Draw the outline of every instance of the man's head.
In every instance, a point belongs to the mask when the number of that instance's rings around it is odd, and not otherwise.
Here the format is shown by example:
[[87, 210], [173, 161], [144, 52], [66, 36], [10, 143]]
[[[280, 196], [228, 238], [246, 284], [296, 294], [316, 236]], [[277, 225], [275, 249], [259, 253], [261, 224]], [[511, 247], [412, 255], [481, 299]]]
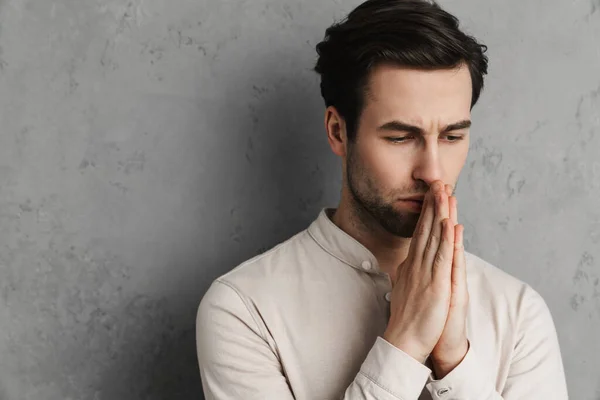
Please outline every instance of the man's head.
[[370, 218], [395, 236], [411, 237], [420, 214], [397, 200], [415, 195], [424, 195], [433, 181], [440, 180], [454, 187], [468, 154], [470, 111], [477, 101], [483, 86], [483, 77], [487, 72], [486, 47], [459, 30], [457, 19], [440, 8], [436, 3], [423, 0], [368, 0], [351, 12], [345, 20], [328, 28], [324, 40], [316, 46], [319, 57], [315, 69], [321, 76], [321, 92], [327, 107], [325, 121], [332, 150], [344, 159], [344, 186], [355, 210], [361, 218]]

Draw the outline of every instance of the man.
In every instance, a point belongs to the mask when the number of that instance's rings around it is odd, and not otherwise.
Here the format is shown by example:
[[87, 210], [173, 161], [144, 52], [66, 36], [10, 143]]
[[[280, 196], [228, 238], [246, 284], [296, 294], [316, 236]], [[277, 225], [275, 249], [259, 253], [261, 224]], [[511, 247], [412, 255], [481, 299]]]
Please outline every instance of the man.
[[338, 208], [324, 208], [308, 228], [268, 251], [245, 262], [214, 281], [200, 303], [197, 319], [197, 346], [201, 377], [207, 400], [243, 399], [292, 400], [412, 400], [416, 399], [527, 400], [568, 399], [565, 378], [554, 322], [545, 301], [533, 288], [463, 249], [463, 226], [457, 221], [457, 201], [453, 191], [468, 153], [471, 110], [479, 98], [487, 68], [486, 47], [459, 30], [457, 19], [432, 2], [413, 0], [368, 0], [326, 31], [325, 40], [317, 45], [319, 57], [315, 70], [321, 75], [321, 91], [326, 103], [325, 125], [331, 149], [343, 162], [343, 188]]

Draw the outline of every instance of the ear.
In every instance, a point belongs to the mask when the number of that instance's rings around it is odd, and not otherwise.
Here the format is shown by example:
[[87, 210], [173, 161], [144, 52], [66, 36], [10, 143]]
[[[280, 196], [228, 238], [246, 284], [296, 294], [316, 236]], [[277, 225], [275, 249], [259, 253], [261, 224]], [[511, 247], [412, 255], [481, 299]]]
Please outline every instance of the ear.
[[345, 121], [334, 106], [329, 106], [325, 111], [325, 127], [329, 143], [333, 152], [340, 157], [346, 157], [347, 134]]

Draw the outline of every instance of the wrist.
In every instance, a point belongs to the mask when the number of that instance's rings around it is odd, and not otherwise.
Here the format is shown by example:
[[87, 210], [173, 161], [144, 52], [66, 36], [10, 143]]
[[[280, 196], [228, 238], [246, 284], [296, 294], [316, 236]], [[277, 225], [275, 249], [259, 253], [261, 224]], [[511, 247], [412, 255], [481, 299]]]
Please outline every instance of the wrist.
[[431, 354], [431, 361], [433, 366], [433, 370], [437, 379], [441, 379], [453, 370], [462, 362], [466, 355], [469, 349], [470, 345], [468, 340], [461, 348], [455, 351], [451, 352], [446, 352], [441, 356], [437, 354]]
[[425, 363], [429, 355], [424, 353], [418, 346], [408, 340], [398, 336], [394, 335], [391, 333], [385, 332], [382, 336], [385, 340], [395, 347], [407, 354], [422, 364], [426, 364]]

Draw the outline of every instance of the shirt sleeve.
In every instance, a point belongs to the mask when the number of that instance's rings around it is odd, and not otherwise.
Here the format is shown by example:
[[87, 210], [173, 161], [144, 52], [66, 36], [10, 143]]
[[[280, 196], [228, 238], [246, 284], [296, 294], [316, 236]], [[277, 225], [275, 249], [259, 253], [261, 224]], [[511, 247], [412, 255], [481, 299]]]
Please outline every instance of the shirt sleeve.
[[294, 399], [284, 375], [277, 356], [263, 337], [257, 323], [239, 294], [232, 286], [223, 281], [215, 280], [200, 302], [196, 320], [196, 336], [197, 354], [205, 400], [261, 400], [290, 400]]
[[432, 399], [480, 400], [545, 400], [549, 399], [568, 400], [568, 395], [566, 381], [556, 329], [548, 306], [539, 293], [529, 286], [526, 286], [521, 304], [515, 345], [507, 378], [501, 394], [495, 390], [493, 374], [479, 361], [477, 350], [471, 343], [466, 355], [459, 365], [443, 378], [437, 381], [430, 375], [425, 387], [430, 392]]
[[[267, 333], [261, 331], [254, 315], [247, 306], [243, 296], [234, 286], [216, 279], [209, 288], [199, 304], [196, 322], [196, 337], [197, 353], [203, 390], [206, 400], [294, 400], [294, 396], [289, 386], [277, 354], [271, 347], [266, 337]], [[378, 335], [355, 378], [347, 388], [336, 400], [417, 400], [422, 391], [431, 370]]]

